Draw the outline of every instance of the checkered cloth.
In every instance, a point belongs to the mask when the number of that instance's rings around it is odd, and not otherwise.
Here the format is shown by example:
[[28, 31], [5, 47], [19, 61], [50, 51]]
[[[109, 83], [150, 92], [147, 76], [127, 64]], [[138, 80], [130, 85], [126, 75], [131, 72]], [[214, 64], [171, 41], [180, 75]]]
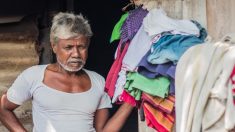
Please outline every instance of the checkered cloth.
[[126, 19], [122, 26], [121, 31], [121, 43], [124, 43], [128, 41], [128, 40], [132, 40], [132, 39], [135, 35], [141, 26], [143, 21], [144, 17], [147, 15], [148, 11], [143, 9], [142, 7], [139, 7], [134, 10], [132, 10], [129, 12], [129, 16]]

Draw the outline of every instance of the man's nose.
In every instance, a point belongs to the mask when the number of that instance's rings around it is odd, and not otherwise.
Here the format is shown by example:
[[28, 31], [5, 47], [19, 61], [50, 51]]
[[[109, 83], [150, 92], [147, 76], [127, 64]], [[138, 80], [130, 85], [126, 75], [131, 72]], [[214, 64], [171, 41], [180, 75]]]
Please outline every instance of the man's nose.
[[80, 53], [78, 48], [74, 47], [72, 53], [72, 57], [80, 57]]

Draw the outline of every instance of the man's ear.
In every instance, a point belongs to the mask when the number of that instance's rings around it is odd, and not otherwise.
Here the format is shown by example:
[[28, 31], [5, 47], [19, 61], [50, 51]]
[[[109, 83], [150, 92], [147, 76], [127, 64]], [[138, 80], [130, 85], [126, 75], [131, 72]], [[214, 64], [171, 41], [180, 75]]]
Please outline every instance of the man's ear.
[[56, 54], [57, 50], [57, 44], [53, 43], [51, 43], [51, 46], [54, 53]]

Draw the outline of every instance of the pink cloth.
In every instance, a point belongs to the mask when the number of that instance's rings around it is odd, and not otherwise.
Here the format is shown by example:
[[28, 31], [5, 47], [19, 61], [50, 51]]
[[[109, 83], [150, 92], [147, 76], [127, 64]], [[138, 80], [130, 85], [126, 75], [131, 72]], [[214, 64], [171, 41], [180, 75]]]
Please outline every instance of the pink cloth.
[[129, 42], [128, 41], [125, 45], [124, 49], [121, 52], [121, 46], [123, 45], [119, 44], [117, 53], [117, 57], [112, 65], [110, 70], [107, 76], [105, 86], [105, 90], [111, 98], [112, 97], [113, 97], [115, 89], [115, 85], [118, 77], [118, 73], [120, 72], [122, 64], [122, 61], [126, 53], [129, 46]]
[[123, 89], [123, 93], [120, 95], [119, 100], [119, 101], [128, 103], [133, 106], [136, 106], [137, 104], [137, 103], [133, 96], [132, 96], [127, 92], [124, 90]]

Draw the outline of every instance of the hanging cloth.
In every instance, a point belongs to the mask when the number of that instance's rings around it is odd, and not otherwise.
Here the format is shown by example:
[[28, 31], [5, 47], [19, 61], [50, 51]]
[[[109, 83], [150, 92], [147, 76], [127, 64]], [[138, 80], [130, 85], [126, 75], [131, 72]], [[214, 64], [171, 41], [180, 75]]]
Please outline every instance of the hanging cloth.
[[141, 26], [143, 21], [143, 18], [147, 15], [148, 11], [143, 9], [144, 8], [139, 7], [131, 11], [129, 11], [129, 14], [122, 26], [121, 31], [121, 43], [124, 43], [128, 41], [129, 40], [131, 41], [132, 39], [135, 35]]
[[151, 127], [158, 131], [159, 132], [171, 132], [173, 128], [174, 124], [174, 115], [168, 114], [165, 113], [155, 109], [150, 104], [146, 103], [144, 103], [143, 106], [146, 122], [147, 126]]
[[175, 94], [175, 73], [176, 65], [175, 65], [172, 63], [171, 62], [162, 64], [152, 64], [147, 61], [147, 57], [149, 56], [150, 52], [149, 50], [148, 53], [143, 57], [138, 65], [138, 73], [148, 78], [155, 78], [159, 76], [164, 76], [169, 78], [170, 82], [170, 89], [169, 93], [171, 94]]
[[178, 34], [164, 33], [161, 38], [157, 42], [152, 45], [151, 49], [151, 53], [148, 57], [148, 62], [152, 63], [153, 64], [161, 64], [169, 62], [173, 62], [175, 64], [177, 63], [179, 59], [186, 50], [191, 47], [195, 45], [200, 44], [204, 42], [204, 40], [199, 39], [197, 36], [193, 35], [182, 35]]
[[120, 19], [116, 24], [114, 27], [114, 28], [111, 35], [110, 42], [111, 43], [116, 40], [119, 40], [121, 35], [121, 31], [120, 31], [122, 26], [124, 22], [128, 16], [128, 12], [124, 14], [123, 14]]
[[159, 9], [155, 8], [156, 9], [152, 9], [143, 20], [144, 30], [151, 36], [157, 35], [164, 32], [175, 31], [182, 34], [194, 35], [199, 36], [199, 30], [196, 25], [189, 20], [179, 20], [168, 17], [163, 9]]
[[123, 59], [123, 66], [121, 67], [125, 67], [128, 71], [134, 71], [138, 64], [142, 58], [149, 50], [151, 46], [152, 45], [150, 36], [144, 31], [143, 26], [141, 26], [139, 30], [130, 43], [130, 45], [126, 54], [124, 58]]
[[233, 102], [235, 107], [235, 64], [234, 67], [230, 77], [230, 79], [232, 83], [232, 88], [233, 86], [231, 93], [232, 91], [233, 98]]
[[231, 45], [226, 42], [218, 42], [214, 44], [207, 42], [209, 43], [194, 46], [185, 52], [181, 58], [177, 65], [176, 72], [176, 114], [176, 131], [183, 132], [215, 131], [228, 131], [235, 127], [235, 117], [234, 119], [235, 108], [232, 102], [232, 95], [231, 93], [232, 85], [229, 79], [232, 72], [233, 67], [235, 63], [235, 46]]
[[125, 46], [122, 52], [121, 53], [121, 49], [122, 45], [120, 44], [119, 44], [117, 53], [117, 57], [112, 65], [110, 70], [107, 76], [105, 84], [105, 90], [111, 98], [112, 97], [113, 97], [115, 89], [115, 85], [117, 81], [118, 77], [118, 73], [120, 72], [122, 64], [123, 57], [124, 57], [126, 53], [129, 46], [129, 45], [128, 41], [125, 45]]
[[169, 90], [170, 81], [169, 80], [167, 77], [159, 77], [152, 79], [147, 78], [135, 72], [131, 72], [127, 74], [127, 80], [124, 89], [131, 94], [136, 100], [140, 100], [142, 91], [143, 91], [149, 94], [154, 96], [158, 96], [164, 98], [168, 96]]
[[174, 107], [175, 99], [174, 95], [169, 95], [168, 97], [164, 98], [163, 98], [156, 96], [152, 96], [144, 92], [142, 93], [142, 97], [141, 97], [143, 102], [146, 102], [152, 105], [154, 108], [166, 113], [170, 114], [174, 111]]

